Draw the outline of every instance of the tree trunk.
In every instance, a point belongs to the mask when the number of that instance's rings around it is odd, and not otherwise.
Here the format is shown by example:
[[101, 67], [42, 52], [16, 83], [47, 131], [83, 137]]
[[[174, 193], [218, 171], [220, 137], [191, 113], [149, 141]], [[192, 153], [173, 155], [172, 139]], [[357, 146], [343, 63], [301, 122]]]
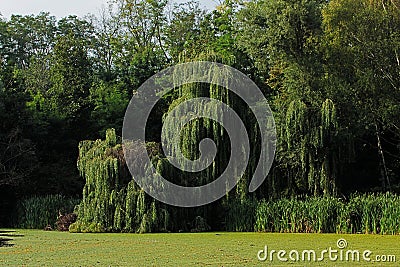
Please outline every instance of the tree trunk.
[[385, 158], [382, 146], [380, 135], [379, 128], [377, 123], [375, 123], [376, 133], [377, 140], [378, 152], [380, 159], [380, 166], [381, 176], [382, 186], [384, 190], [388, 189], [391, 190], [391, 186], [390, 181], [388, 174], [388, 170], [386, 164]]

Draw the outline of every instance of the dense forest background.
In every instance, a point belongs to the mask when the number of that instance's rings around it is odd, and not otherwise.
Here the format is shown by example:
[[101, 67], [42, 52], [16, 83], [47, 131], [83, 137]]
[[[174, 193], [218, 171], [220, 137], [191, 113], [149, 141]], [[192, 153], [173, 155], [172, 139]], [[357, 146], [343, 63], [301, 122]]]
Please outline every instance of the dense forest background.
[[[213, 11], [203, 11], [195, 1], [177, 5], [167, 1], [137, 0], [112, 0], [99, 16], [76, 17], [70, 16], [59, 20], [47, 13], [29, 16], [14, 15], [8, 20], [0, 19], [0, 225], [9, 226], [13, 224], [12, 214], [18, 202], [28, 197], [55, 194], [84, 199], [83, 203], [92, 203], [85, 194], [88, 175], [84, 165], [85, 155], [81, 154], [77, 168], [78, 155], [91, 149], [92, 143], [78, 147], [79, 141], [105, 139], [107, 130], [112, 128], [105, 142], [119, 154], [117, 135], [121, 136], [123, 118], [130, 99], [141, 84], [160, 70], [179, 63], [201, 60], [215, 61], [229, 65], [248, 75], [263, 91], [274, 113], [278, 135], [277, 153], [273, 168], [264, 185], [252, 195], [247, 190], [249, 179], [244, 179], [228, 198], [245, 203], [249, 199], [277, 199], [298, 196], [321, 196], [346, 198], [354, 192], [400, 192], [400, 0], [305, 0], [245, 1], [225, 0]], [[207, 213], [217, 218], [215, 222], [209, 222], [214, 229], [222, 228], [221, 221], [213, 212], [230, 212], [220, 203], [203, 209], [201, 215], [207, 219]], [[151, 201], [145, 204], [145, 197], [137, 187], [135, 203], [147, 205], [147, 210], [161, 210], [166, 214], [169, 209]], [[176, 218], [188, 216], [193, 220], [199, 212], [175, 209]], [[155, 132], [163, 122], [155, 120], [153, 127]], [[150, 137], [155, 148], [158, 139], [155, 133]], [[173, 99], [165, 99], [165, 105], [174, 104]], [[103, 220], [116, 220], [114, 215]], [[113, 187], [107, 197], [113, 197]], [[127, 179], [126, 185], [135, 188]], [[179, 99], [184, 95], [172, 95]], [[169, 108], [160, 107], [160, 112]], [[181, 224], [173, 229], [180, 230]], [[117, 223], [116, 229], [123, 227]]]

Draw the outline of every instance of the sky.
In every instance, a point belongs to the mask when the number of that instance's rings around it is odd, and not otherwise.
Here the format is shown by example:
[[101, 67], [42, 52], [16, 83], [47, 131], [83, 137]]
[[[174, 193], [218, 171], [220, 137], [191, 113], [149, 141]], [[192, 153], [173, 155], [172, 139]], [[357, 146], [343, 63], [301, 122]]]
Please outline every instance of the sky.
[[[0, 0], [0, 13], [8, 20], [12, 14], [26, 15], [37, 14], [42, 11], [49, 12], [58, 18], [64, 17], [68, 15], [76, 15], [81, 17], [89, 13], [96, 15], [98, 15], [102, 6], [106, 6], [107, 0]], [[201, 6], [211, 9], [218, 3], [218, 0], [199, 0]], [[175, 2], [185, 2], [185, 0], [175, 0]]]

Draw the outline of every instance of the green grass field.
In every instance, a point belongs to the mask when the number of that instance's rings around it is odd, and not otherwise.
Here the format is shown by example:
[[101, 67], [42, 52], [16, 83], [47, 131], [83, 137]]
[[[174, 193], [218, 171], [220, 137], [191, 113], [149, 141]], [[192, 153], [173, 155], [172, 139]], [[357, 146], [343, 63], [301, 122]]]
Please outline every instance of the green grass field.
[[[400, 236], [360, 235], [310, 234], [271, 234], [249, 233], [215, 233], [183, 234], [76, 234], [27, 230], [8, 231], [0, 233], [0, 238], [11, 239], [6, 246], [0, 247], [0, 266], [272, 266], [399, 266], [400, 260]], [[329, 255], [323, 262], [284, 262], [278, 261], [275, 253], [273, 262], [268, 261], [262, 262], [257, 259], [257, 253], [267, 245], [270, 250], [285, 250], [289, 253], [293, 249], [301, 252], [305, 250], [315, 250], [319, 258], [322, 250], [331, 248], [337, 250], [337, 241], [343, 237], [348, 243], [346, 250], [372, 251], [371, 259], [374, 260], [376, 255], [395, 255], [397, 263], [366, 262], [361, 259], [359, 263], [342, 261], [329, 261]]]

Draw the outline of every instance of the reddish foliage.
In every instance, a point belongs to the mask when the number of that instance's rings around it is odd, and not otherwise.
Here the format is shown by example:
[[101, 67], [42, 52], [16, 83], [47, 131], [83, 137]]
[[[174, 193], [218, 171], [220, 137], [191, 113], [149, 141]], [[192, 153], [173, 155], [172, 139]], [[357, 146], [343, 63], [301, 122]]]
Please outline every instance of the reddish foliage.
[[73, 223], [75, 223], [77, 219], [77, 215], [73, 213], [65, 215], [60, 215], [56, 223], [58, 232], [59, 231], [69, 231], [69, 226]]

